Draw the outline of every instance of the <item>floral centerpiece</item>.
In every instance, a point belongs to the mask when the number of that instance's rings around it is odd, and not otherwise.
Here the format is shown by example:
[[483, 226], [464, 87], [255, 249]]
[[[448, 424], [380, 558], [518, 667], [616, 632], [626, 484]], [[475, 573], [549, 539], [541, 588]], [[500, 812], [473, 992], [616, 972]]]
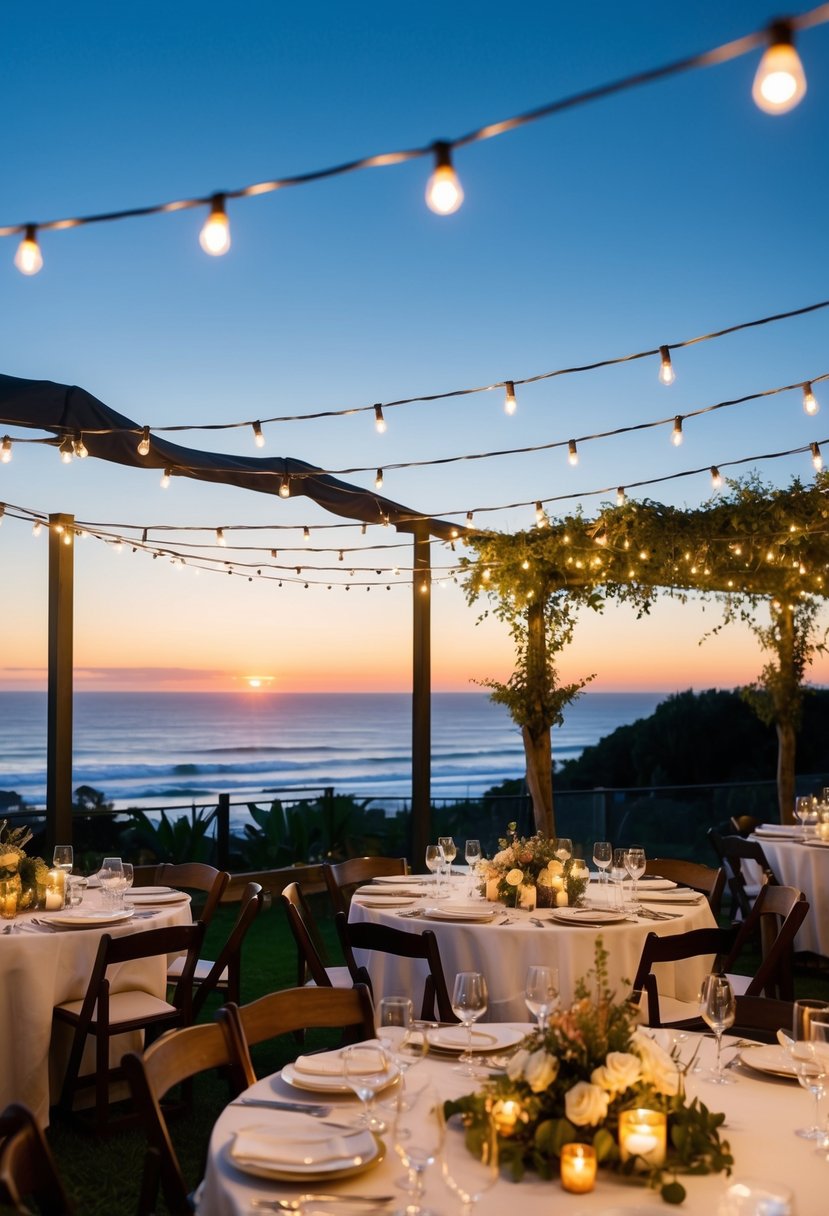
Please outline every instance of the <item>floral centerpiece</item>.
[[507, 836], [499, 839], [499, 850], [491, 860], [483, 860], [478, 867], [482, 893], [488, 898], [516, 906], [565, 906], [578, 904], [583, 899], [590, 873], [584, 863], [569, 856], [569, 852], [559, 848], [557, 841], [537, 833], [529, 837], [519, 837], [516, 833], [516, 823], [509, 823], [507, 827]]
[[18, 891], [19, 907], [24, 908], [31, 906], [35, 902], [37, 885], [46, 885], [49, 868], [41, 858], [28, 856], [25, 851], [25, 847], [32, 838], [32, 831], [28, 827], [10, 828], [6, 819], [0, 823], [0, 880], [10, 881]]
[[[462, 1113], [470, 1148], [493, 1120], [498, 1136], [501, 1160], [517, 1182], [529, 1167], [545, 1178], [557, 1177], [563, 1145], [575, 1142], [592, 1145], [599, 1163], [661, 1189], [665, 1202], [681, 1203], [686, 1193], [676, 1173], [730, 1172], [733, 1161], [728, 1144], [718, 1135], [725, 1116], [711, 1112], [696, 1098], [688, 1103], [684, 1093], [684, 1072], [675, 1059], [636, 1022], [636, 1010], [629, 1003], [615, 1003], [608, 987], [606, 950], [597, 938], [594, 970], [577, 984], [575, 1004], [553, 1015], [546, 1029], [533, 1032], [509, 1062], [505, 1075], [487, 1083], [480, 1091], [445, 1104], [446, 1116]], [[620, 1117], [627, 1110], [667, 1121], [667, 1145], [664, 1157], [641, 1157], [620, 1147]], [[587, 980], [594, 977], [596, 993], [590, 994]]]

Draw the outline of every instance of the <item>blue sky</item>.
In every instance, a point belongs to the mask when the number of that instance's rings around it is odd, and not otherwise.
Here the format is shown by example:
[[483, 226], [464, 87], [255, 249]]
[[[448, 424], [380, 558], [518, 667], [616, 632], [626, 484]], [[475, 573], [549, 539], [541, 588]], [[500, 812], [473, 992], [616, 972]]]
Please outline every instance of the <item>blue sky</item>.
[[[208, 259], [197, 245], [202, 214], [191, 212], [43, 235], [44, 270], [29, 280], [12, 269], [16, 239], [0, 240], [3, 372], [82, 385], [125, 414], [156, 425], [224, 421], [346, 407], [523, 376], [670, 342], [826, 298], [825, 137], [829, 79], [829, 27], [819, 27], [798, 41], [810, 88], [801, 107], [773, 119], [750, 101], [756, 55], [643, 88], [462, 150], [455, 157], [467, 200], [452, 217], [436, 217], [424, 206], [425, 160], [229, 204], [233, 246], [226, 258]], [[455, 135], [580, 89], [714, 46], [765, 24], [776, 13], [759, 3], [609, 4], [281, 5], [242, 3], [40, 6], [35, 20], [21, 9], [5, 14], [3, 77], [6, 104], [0, 225], [103, 211], [198, 195]], [[184, 667], [197, 687], [261, 672], [279, 687], [403, 687], [408, 684], [410, 596], [400, 577], [368, 594], [200, 576], [90, 541], [77, 547], [76, 658], [91, 686], [124, 686], [123, 668], [153, 668], [135, 679], [170, 685], [163, 672]], [[388, 434], [377, 437], [368, 416], [267, 427], [267, 455], [291, 455], [328, 468], [377, 465], [549, 442], [674, 413], [828, 372], [825, 312], [683, 351], [671, 389], [658, 385], [655, 360], [524, 388], [514, 418], [505, 417], [499, 393], [390, 411]], [[821, 415], [807, 419], [795, 393], [724, 411], [686, 426], [685, 444], [674, 450], [666, 429], [582, 446], [580, 466], [570, 469], [562, 452], [387, 474], [384, 493], [432, 514], [467, 510], [614, 485], [825, 438], [828, 390]], [[265, 543], [302, 549], [302, 527], [332, 522], [312, 504], [176, 482], [164, 493], [156, 476], [87, 461], [63, 468], [54, 452], [20, 445], [0, 474], [1, 500], [103, 523], [292, 524], [299, 530]], [[666, 603], [644, 627], [617, 608], [581, 627], [566, 674], [597, 670], [597, 687], [681, 687], [750, 680], [760, 664], [754, 644], [738, 631], [699, 650], [711, 614]], [[7, 518], [0, 543], [15, 591], [0, 602], [5, 637], [15, 640], [0, 672], [0, 687], [40, 686], [45, 659], [46, 546], [23, 524]], [[458, 588], [434, 595], [435, 684], [452, 689], [510, 669], [509, 641], [492, 621], [478, 627]], [[711, 493], [707, 477], [655, 487], [651, 496], [694, 506]], [[189, 436], [192, 445], [255, 454], [249, 431]], [[807, 457], [758, 466], [770, 482], [811, 475]], [[486, 516], [499, 529], [529, 526], [531, 507]], [[640, 648], [656, 658], [650, 675], [634, 657]], [[334, 544], [360, 545], [357, 533], [338, 533]], [[382, 559], [406, 565], [406, 547]]]

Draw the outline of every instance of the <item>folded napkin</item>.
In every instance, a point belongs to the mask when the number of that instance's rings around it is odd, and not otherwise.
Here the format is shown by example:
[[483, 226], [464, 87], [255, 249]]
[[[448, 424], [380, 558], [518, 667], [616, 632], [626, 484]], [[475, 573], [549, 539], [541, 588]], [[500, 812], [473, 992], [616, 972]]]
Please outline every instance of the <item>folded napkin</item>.
[[369, 1131], [360, 1129], [349, 1135], [331, 1135], [330, 1129], [319, 1128], [317, 1134], [310, 1128], [307, 1134], [282, 1132], [265, 1125], [258, 1125], [238, 1131], [231, 1147], [231, 1156], [235, 1161], [274, 1166], [302, 1167], [353, 1161], [357, 1157], [368, 1161], [376, 1152], [376, 1144]]
[[[309, 1055], [301, 1055], [293, 1063], [294, 1070], [300, 1074], [323, 1077], [342, 1077], [344, 1073], [344, 1061], [340, 1050]], [[351, 1053], [348, 1063], [350, 1073], [385, 1073], [387, 1069], [386, 1060], [377, 1046], [367, 1044], [363, 1050]]]
[[700, 902], [705, 896], [690, 889], [682, 888], [676, 888], [675, 890], [665, 891], [647, 891], [640, 889], [639, 894], [641, 902], [696, 904]]

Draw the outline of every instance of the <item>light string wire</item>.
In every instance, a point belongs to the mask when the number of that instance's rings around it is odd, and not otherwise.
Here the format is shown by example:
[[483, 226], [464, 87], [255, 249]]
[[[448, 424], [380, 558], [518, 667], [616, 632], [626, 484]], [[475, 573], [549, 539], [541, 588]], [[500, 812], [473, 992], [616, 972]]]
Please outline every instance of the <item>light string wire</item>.
[[[263, 181], [232, 189], [211, 192], [203, 196], [82, 216], [36, 222], [28, 221], [0, 227], [0, 237], [24, 234], [30, 229], [58, 231], [96, 224], [150, 216], [209, 206], [219, 197], [223, 200], [252, 197], [339, 176], [356, 171], [398, 164], [429, 156], [434, 157], [438, 147], [451, 150], [499, 136], [565, 111], [694, 69], [721, 65], [767, 44], [770, 28], [766, 26], [708, 51], [690, 55], [657, 67], [641, 71], [598, 86], [594, 86], [503, 120], [487, 124], [453, 139], [436, 140], [421, 147], [371, 155], [300, 174]], [[829, 21], [829, 2], [785, 20], [791, 31], [805, 30]]]

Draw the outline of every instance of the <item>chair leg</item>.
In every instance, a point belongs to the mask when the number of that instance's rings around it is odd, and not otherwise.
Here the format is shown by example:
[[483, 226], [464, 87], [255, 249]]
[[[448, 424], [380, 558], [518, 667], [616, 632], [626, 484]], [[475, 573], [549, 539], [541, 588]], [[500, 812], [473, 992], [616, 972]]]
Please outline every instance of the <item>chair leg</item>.
[[64, 1117], [71, 1116], [76, 1088], [84, 1049], [88, 1037], [86, 1032], [81, 1033], [80, 1027], [75, 1027], [70, 1053], [58, 1103], [58, 1108]]

